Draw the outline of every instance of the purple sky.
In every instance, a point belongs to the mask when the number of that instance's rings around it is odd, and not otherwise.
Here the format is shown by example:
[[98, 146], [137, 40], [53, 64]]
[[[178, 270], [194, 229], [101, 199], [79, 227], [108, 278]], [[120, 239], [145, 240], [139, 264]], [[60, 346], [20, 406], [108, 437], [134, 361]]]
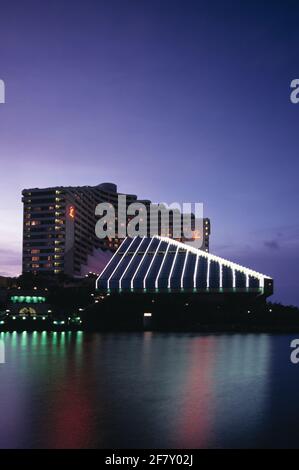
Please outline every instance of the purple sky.
[[55, 185], [93, 185], [105, 181], [115, 181], [122, 192], [132, 192], [155, 201], [202, 201], [212, 225], [211, 251], [275, 277], [275, 300], [299, 305], [298, 279], [299, 275], [298, 170], [299, 105], [290, 103], [290, 81], [299, 77], [299, 54], [298, 2], [259, 1], [125, 0], [60, 0], [44, 1], [2, 0], [0, 4], [0, 78], [6, 81], [6, 105], [0, 105], [0, 211], [1, 219], [0, 242], [0, 274], [20, 273], [22, 218], [21, 190], [26, 187], [41, 187]]

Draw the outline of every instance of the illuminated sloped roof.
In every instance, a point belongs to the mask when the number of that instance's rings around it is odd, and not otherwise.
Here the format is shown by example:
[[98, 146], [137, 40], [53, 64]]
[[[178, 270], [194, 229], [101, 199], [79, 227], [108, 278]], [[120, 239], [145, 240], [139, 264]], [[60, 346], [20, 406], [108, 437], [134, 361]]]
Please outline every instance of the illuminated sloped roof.
[[100, 275], [96, 283], [97, 289], [112, 290], [132, 290], [137, 291], [168, 290], [172, 291], [189, 290], [197, 291], [204, 290], [222, 291], [227, 289], [242, 290], [263, 290], [266, 282], [272, 282], [271, 278], [260, 273], [206, 252], [166, 237], [155, 236], [151, 238], [145, 237], [126, 238]]

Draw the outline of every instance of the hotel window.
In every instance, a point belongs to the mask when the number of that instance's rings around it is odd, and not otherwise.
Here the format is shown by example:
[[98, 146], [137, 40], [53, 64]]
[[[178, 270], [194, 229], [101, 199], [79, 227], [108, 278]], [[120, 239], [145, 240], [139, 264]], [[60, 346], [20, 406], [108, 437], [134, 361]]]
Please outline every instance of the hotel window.
[[31, 254], [39, 254], [40, 252], [40, 250], [38, 249], [33, 249], [32, 251], [31, 249]]
[[35, 269], [39, 268], [39, 264], [32, 264], [32, 268], [36, 268]]

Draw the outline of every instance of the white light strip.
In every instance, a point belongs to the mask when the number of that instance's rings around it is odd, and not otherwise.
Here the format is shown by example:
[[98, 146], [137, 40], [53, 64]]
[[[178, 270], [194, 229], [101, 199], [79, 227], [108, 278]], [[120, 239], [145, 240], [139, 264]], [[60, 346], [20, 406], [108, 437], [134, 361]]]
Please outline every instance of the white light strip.
[[108, 264], [107, 264], [99, 275], [96, 281], [96, 289], [98, 289], [98, 282], [100, 278], [105, 272], [111, 263], [114, 258], [115, 257], [122, 246], [126, 239], [120, 244], [120, 245], [114, 254], [109, 261]]
[[144, 278], [143, 284], [144, 288], [145, 290], [146, 288], [146, 280], [153, 263], [156, 256], [159, 250], [159, 248], [162, 242], [162, 240], [160, 240], [160, 241], [157, 248], [155, 253], [151, 262]]
[[185, 272], [187, 260], [188, 258], [189, 252], [187, 252], [185, 257], [182, 273], [181, 277], [181, 281], [180, 286], [182, 290], [183, 288], [183, 280]]
[[123, 260], [125, 256], [129, 250], [134, 241], [135, 241], [136, 237], [135, 236], [127, 249], [124, 253], [117, 265], [116, 267], [107, 281], [107, 289], [111, 288], [110, 287], [110, 281], [113, 276], [117, 270], [119, 266]]
[[164, 255], [160, 268], [155, 281], [155, 288], [158, 288], [158, 283], [161, 272], [163, 267], [166, 260], [167, 255], [170, 247], [172, 245], [168, 244], [167, 249]]
[[207, 272], [207, 288], [211, 287], [210, 286], [209, 277], [210, 279], [210, 261], [212, 260], [208, 259]]
[[197, 276], [198, 267], [199, 259], [199, 254], [197, 254], [196, 259], [194, 274], [193, 282], [194, 284], [194, 288], [198, 287], [197, 286], [196, 284]]
[[236, 270], [234, 269], [232, 269], [233, 281], [233, 288], [236, 288]]
[[249, 275], [250, 274], [246, 273], [246, 288], [249, 288]]
[[219, 263], [219, 288], [221, 289], [223, 286], [223, 267], [222, 263]]
[[231, 268], [239, 270], [252, 276], [256, 277], [260, 279], [265, 278], [272, 279], [268, 276], [232, 262], [220, 257], [204, 251], [185, 244], [176, 240], [173, 240], [166, 237], [155, 235], [157, 239], [167, 242], [180, 247], [185, 250], [199, 255], [213, 261], [215, 261]]
[[171, 288], [171, 279], [173, 272], [177, 256], [179, 251], [179, 246], [178, 248], [177, 246], [176, 251], [172, 265], [168, 279], [168, 288]]
[[132, 278], [131, 283], [131, 289], [135, 288], [134, 287], [134, 280], [136, 276], [138, 271], [141, 266], [146, 255], [149, 250], [152, 243], [154, 239], [155, 238], [152, 238], [139, 264], [138, 265], [138, 266]]
[[138, 251], [144, 240], [144, 238], [142, 238], [135, 251], [135, 252], [123, 273], [119, 280], [119, 286], [120, 290], [122, 287], [121, 282], [122, 284], [122, 280], [131, 264], [133, 261], [138, 252]]

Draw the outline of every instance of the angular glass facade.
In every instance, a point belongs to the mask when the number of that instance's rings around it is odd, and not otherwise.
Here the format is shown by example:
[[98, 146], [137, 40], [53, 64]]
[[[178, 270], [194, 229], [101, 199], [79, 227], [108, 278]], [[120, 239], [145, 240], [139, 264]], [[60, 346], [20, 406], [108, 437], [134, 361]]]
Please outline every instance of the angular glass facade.
[[97, 279], [97, 289], [109, 291], [158, 292], [201, 291], [212, 292], [223, 292], [227, 291], [236, 292], [262, 292], [272, 290], [272, 279], [262, 274], [201, 250], [166, 237], [156, 236], [152, 238], [126, 238], [118, 250]]

